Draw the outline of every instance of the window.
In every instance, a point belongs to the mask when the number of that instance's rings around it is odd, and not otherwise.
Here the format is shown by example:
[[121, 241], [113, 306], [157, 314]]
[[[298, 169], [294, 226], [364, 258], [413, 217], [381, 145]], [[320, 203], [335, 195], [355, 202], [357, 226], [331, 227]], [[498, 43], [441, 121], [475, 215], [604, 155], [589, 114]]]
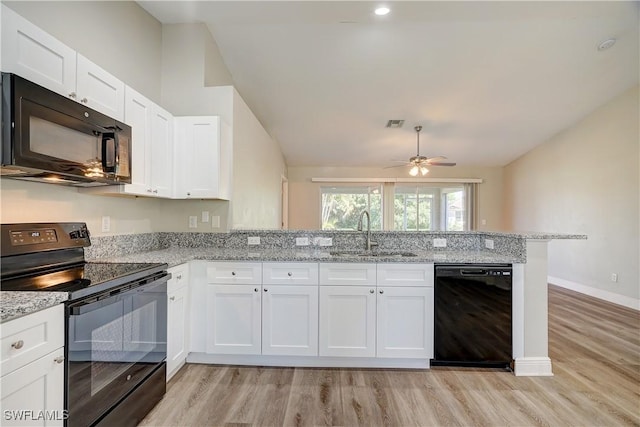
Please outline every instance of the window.
[[362, 211], [368, 210], [371, 216], [371, 230], [382, 230], [382, 225], [383, 221], [382, 214], [382, 185], [374, 185], [372, 186], [349, 186], [321, 187], [321, 230], [356, 230], [358, 221]]
[[394, 202], [394, 229], [406, 231], [455, 231], [468, 230], [468, 210], [465, 196], [467, 188], [463, 185], [450, 185], [444, 186], [440, 184], [421, 184], [419, 185], [399, 185], [395, 187]]

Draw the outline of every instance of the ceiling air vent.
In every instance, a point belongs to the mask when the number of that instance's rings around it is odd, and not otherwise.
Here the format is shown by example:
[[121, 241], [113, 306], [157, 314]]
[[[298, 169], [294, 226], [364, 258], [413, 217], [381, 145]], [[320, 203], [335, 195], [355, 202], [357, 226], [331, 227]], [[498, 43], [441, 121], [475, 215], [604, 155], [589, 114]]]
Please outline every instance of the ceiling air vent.
[[400, 128], [403, 126], [404, 122], [404, 120], [396, 119], [394, 120], [388, 120], [387, 124], [386, 125], [387, 128]]

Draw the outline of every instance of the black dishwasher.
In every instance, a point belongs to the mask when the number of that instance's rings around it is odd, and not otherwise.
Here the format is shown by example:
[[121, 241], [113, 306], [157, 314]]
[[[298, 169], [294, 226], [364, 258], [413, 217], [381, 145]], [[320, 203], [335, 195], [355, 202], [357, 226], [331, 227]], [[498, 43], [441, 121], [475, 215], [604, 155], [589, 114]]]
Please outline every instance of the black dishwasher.
[[508, 264], [435, 264], [435, 319], [434, 344], [435, 356], [431, 362], [431, 366], [465, 366], [499, 368], [510, 368], [512, 359], [512, 266]]

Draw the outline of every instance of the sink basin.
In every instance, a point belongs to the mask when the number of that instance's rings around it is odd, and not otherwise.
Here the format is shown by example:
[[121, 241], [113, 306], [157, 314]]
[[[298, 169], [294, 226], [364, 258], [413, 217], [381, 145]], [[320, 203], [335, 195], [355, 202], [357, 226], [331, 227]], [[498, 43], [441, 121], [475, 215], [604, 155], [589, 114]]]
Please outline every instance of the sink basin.
[[330, 255], [340, 257], [399, 257], [397, 258], [406, 257], [413, 257], [418, 256], [414, 253], [409, 252], [381, 251], [375, 251], [367, 252], [369, 251], [356, 252], [352, 252], [346, 251], [344, 252], [330, 252]]

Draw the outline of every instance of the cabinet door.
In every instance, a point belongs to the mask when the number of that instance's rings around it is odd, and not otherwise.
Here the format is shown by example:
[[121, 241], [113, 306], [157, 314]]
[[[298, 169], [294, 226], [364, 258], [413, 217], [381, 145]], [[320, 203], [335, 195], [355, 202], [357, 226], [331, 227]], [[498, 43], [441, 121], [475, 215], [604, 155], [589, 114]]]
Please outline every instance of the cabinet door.
[[[1, 378], [0, 383], [2, 410], [2, 426], [62, 426], [64, 415], [63, 411], [64, 383], [64, 351], [62, 347]], [[27, 411], [31, 411], [31, 418], [18, 419], [21, 415], [28, 415]], [[47, 416], [38, 417], [40, 413]]]
[[167, 382], [181, 366], [185, 363], [187, 355], [187, 347], [188, 291], [188, 287], [184, 286], [173, 292], [168, 294], [167, 323], [168, 323], [167, 336]]
[[370, 286], [320, 286], [320, 299], [319, 352], [320, 356], [374, 357], [376, 353], [375, 339], [376, 317], [376, 304], [375, 285]]
[[125, 91], [125, 86], [123, 82], [112, 75], [83, 56], [79, 54], [77, 56], [77, 74], [76, 91], [77, 95], [76, 100], [102, 113], [120, 121], [124, 121]]
[[18, 74], [22, 77], [64, 96], [72, 96], [76, 89], [76, 52], [72, 49], [28, 21], [7, 7], [2, 4], [2, 71]]
[[433, 358], [433, 287], [379, 287], [377, 298], [377, 357], [408, 358]]
[[262, 355], [317, 356], [318, 352], [318, 286], [311, 286], [264, 285], [262, 296]]
[[151, 179], [151, 162], [149, 157], [151, 152], [151, 123], [153, 103], [141, 94], [127, 86], [125, 90], [125, 123], [132, 127], [132, 138], [131, 142], [132, 148], [131, 158], [132, 164], [132, 183], [124, 185], [124, 192], [131, 194], [152, 196]]
[[207, 285], [207, 339], [206, 352], [214, 354], [261, 354], [261, 285]]
[[154, 104], [151, 121], [150, 162], [151, 180], [152, 192], [154, 196], [165, 197], [172, 197], [173, 175], [173, 158], [172, 160], [174, 130], [173, 115]]
[[220, 118], [216, 116], [205, 116], [201, 117], [176, 117], [175, 148], [175, 170], [181, 172], [176, 177], [176, 198], [217, 198], [221, 196], [220, 191]]

